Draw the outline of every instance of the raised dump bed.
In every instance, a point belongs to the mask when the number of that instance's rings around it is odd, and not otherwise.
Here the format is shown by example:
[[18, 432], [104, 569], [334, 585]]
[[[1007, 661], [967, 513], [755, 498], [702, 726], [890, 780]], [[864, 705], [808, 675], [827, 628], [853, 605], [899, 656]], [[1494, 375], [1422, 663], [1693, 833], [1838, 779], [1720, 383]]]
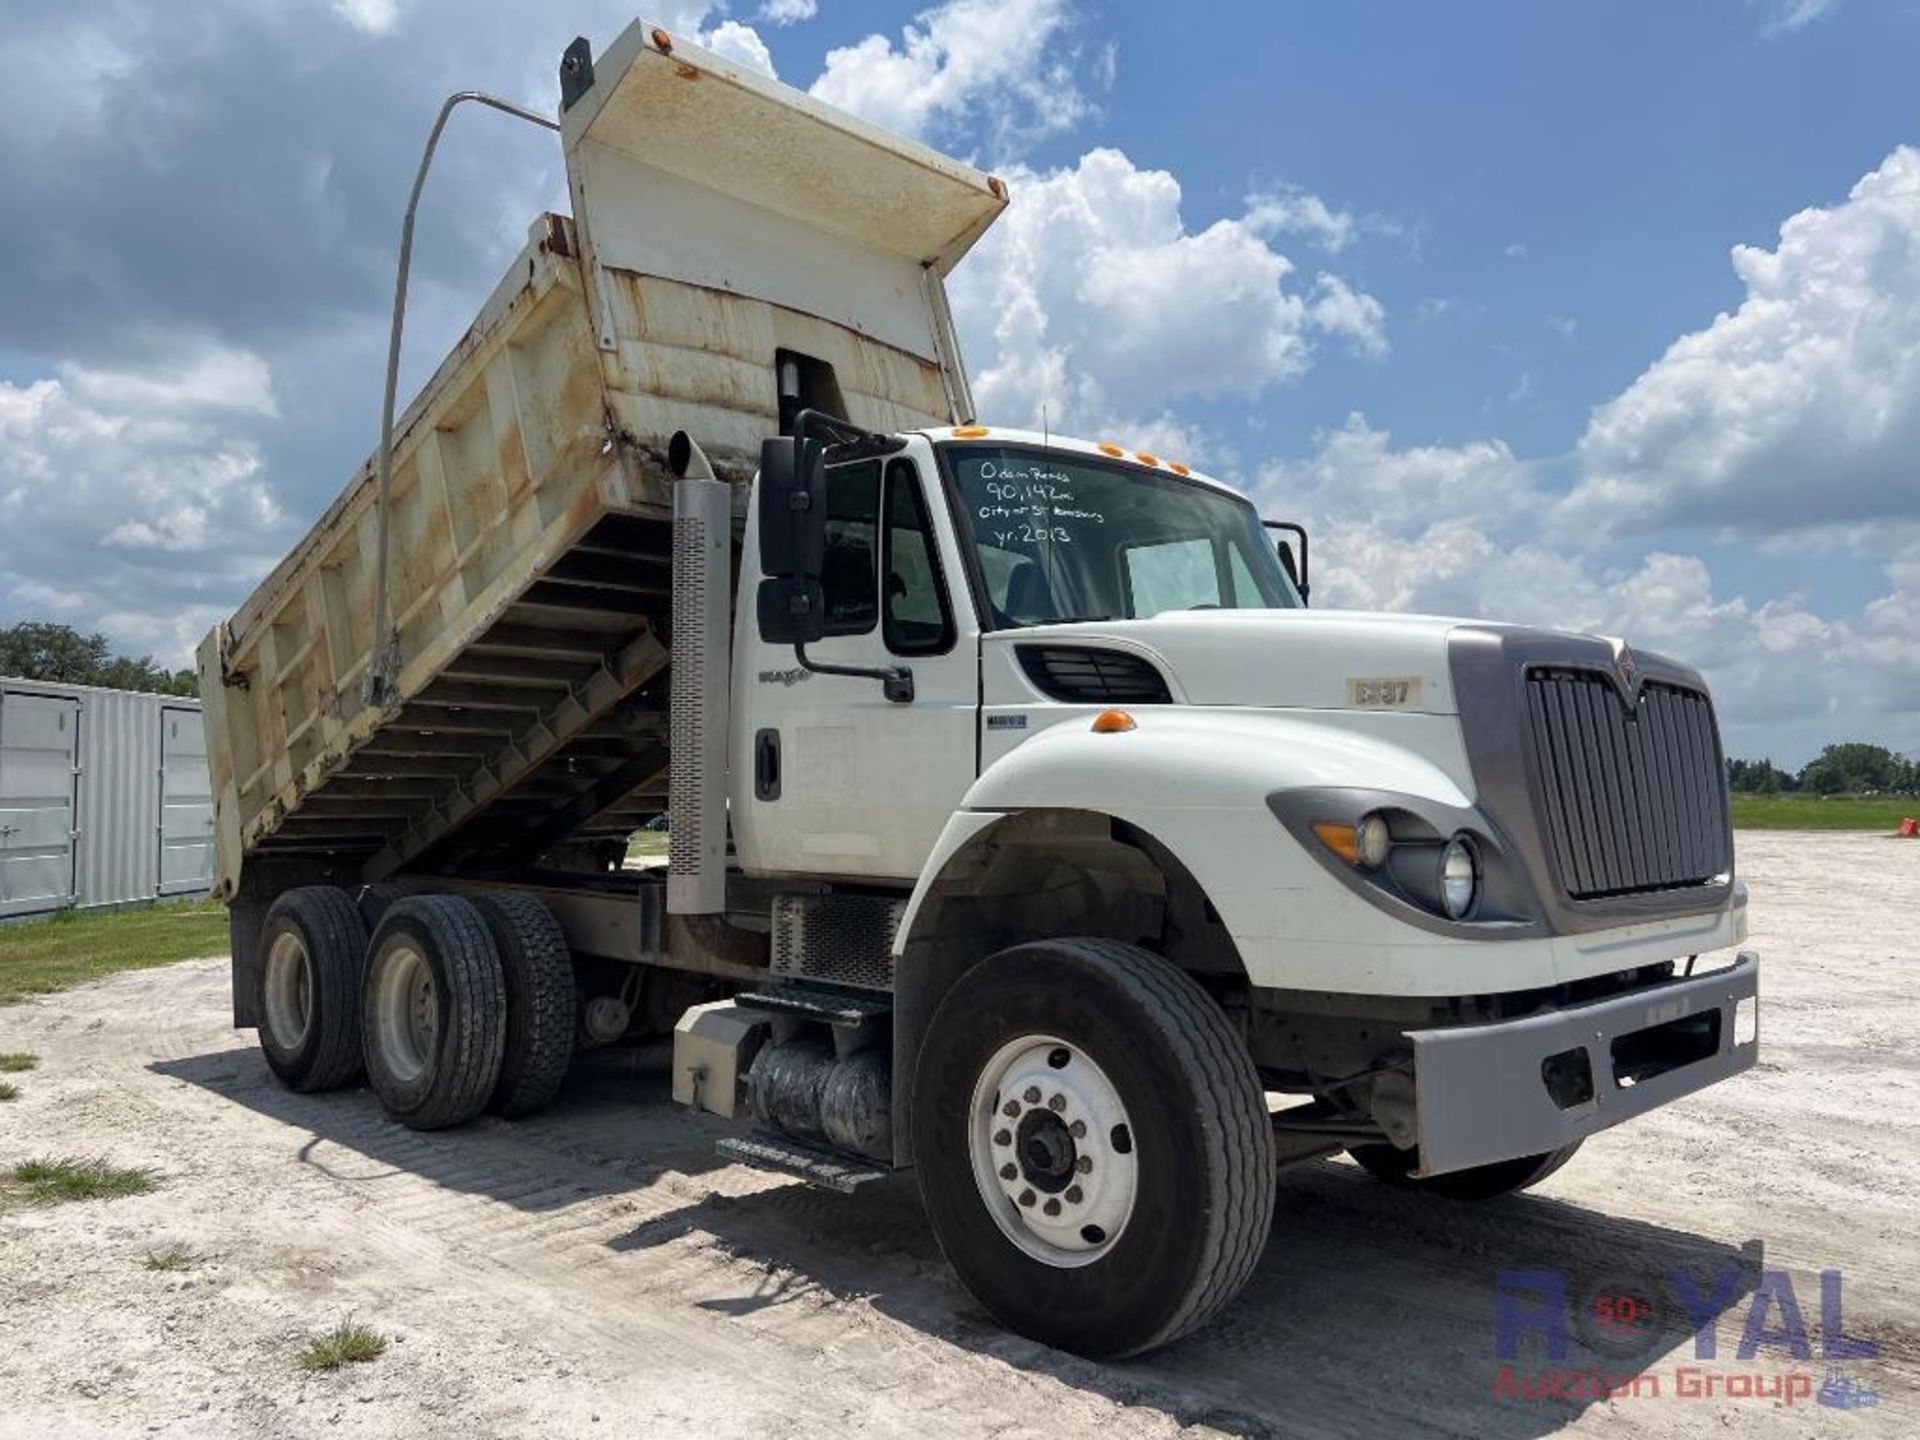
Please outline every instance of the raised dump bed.
[[964, 422], [971, 412], [941, 280], [1006, 203], [999, 182], [842, 115], [661, 32], [636, 26], [569, 78], [562, 127], [574, 216], [544, 216], [469, 330], [404, 414], [395, 431], [390, 510], [391, 703], [361, 699], [375, 645], [374, 574], [380, 523], [376, 458], [363, 465], [342, 495], [236, 613], [204, 639], [198, 655], [216, 807], [219, 895], [233, 896], [252, 856], [310, 857], [369, 881], [410, 869], [450, 872], [532, 865], [564, 846], [616, 842], [665, 804], [672, 540], [666, 443], [681, 428], [701, 441], [721, 477], [744, 484], [765, 438], [800, 406], [828, 409], [873, 430]]

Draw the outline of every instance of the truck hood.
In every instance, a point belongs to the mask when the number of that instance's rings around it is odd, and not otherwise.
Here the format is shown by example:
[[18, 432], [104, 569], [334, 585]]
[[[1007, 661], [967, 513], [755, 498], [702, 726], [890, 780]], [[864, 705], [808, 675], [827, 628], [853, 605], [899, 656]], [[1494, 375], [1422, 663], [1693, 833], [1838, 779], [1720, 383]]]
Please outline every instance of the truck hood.
[[1432, 616], [1308, 610], [1205, 610], [1166, 612], [1148, 619], [1064, 624], [999, 631], [985, 637], [986, 646], [1098, 644], [1131, 650], [1153, 661], [1167, 678], [1175, 700], [1197, 705], [1322, 709], [1383, 709], [1432, 714], [1458, 713], [1446, 649], [1448, 633], [1465, 624], [1488, 629], [1484, 622]]

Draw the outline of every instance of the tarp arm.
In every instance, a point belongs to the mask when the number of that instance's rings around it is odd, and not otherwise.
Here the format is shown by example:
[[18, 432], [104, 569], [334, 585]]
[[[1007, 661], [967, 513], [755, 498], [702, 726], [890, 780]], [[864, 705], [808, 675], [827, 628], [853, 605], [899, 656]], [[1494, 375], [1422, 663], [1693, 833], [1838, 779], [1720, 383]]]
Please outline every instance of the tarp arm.
[[470, 100], [557, 133], [561, 127], [556, 121], [510, 101], [479, 91], [460, 91], [449, 96], [442, 105], [423, 150], [404, 215], [397, 270], [384, 389], [378, 464], [377, 535], [374, 599], [372, 611], [372, 648], [363, 687], [363, 703], [384, 708], [394, 700], [394, 677], [398, 668], [398, 633], [389, 622], [388, 571], [393, 424], [416, 211], [437, 144], [453, 110]]

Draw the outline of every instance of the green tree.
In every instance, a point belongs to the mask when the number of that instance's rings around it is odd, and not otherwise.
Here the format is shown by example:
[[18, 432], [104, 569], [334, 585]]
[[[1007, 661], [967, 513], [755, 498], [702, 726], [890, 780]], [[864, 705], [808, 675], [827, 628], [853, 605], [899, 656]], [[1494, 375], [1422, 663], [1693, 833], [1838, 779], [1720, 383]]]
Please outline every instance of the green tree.
[[1731, 790], [1742, 793], [1772, 794], [1796, 788], [1793, 776], [1775, 766], [1770, 759], [1750, 760], [1732, 758], [1727, 761], [1728, 783]]
[[0, 674], [27, 679], [178, 695], [196, 694], [197, 684], [193, 670], [168, 671], [150, 656], [132, 658], [113, 654], [108, 639], [101, 633], [84, 634], [65, 624], [24, 620], [0, 630]]
[[1910, 783], [1914, 769], [1902, 756], [1884, 746], [1863, 742], [1846, 742], [1828, 745], [1800, 773], [1800, 786], [1824, 794], [1895, 791]]

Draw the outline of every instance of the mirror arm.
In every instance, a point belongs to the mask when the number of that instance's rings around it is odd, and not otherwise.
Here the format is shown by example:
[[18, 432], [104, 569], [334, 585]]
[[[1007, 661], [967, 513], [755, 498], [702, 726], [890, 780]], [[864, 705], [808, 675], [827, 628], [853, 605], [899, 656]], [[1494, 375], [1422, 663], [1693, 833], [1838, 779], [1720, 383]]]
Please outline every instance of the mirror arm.
[[797, 641], [793, 644], [796, 660], [802, 668], [812, 673], [881, 680], [885, 699], [895, 703], [912, 703], [915, 698], [913, 674], [909, 667], [897, 666], [871, 668], [826, 664], [812, 661], [806, 653], [805, 642]]

